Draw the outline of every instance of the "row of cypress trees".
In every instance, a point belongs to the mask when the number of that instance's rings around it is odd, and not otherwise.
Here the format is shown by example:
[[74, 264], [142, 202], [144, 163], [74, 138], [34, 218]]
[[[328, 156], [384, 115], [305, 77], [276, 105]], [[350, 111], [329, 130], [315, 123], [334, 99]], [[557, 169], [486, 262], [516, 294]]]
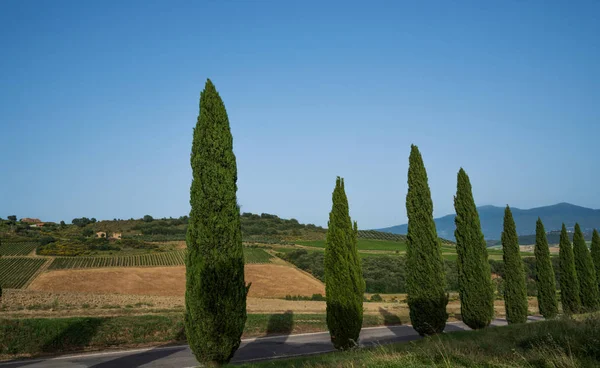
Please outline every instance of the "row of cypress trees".
[[[426, 171], [418, 148], [412, 145], [409, 160], [407, 206], [408, 221], [407, 278], [408, 300], [411, 322], [419, 334], [426, 335], [442, 332], [447, 319], [446, 308], [448, 297], [444, 295], [445, 281], [442, 265], [441, 250], [433, 219], [433, 209]], [[467, 174], [461, 167], [457, 176], [457, 192], [454, 198], [458, 278], [462, 320], [472, 329], [484, 328], [490, 324], [494, 315], [494, 293], [487, 250], [472, 192], [472, 188]], [[561, 301], [564, 314], [600, 310], [600, 235], [594, 229], [590, 253], [585, 242], [580, 226], [576, 224], [572, 248], [564, 223], [560, 242], [560, 263]], [[510, 207], [506, 205], [502, 238], [504, 267], [504, 295], [506, 317], [509, 324], [526, 322], [528, 311], [526, 277], [521, 256], [516, 227]], [[558, 303], [555, 278], [545, 231], [542, 221], [538, 218], [536, 225], [536, 280], [540, 313], [546, 318], [554, 318], [558, 313]]]
[[[193, 178], [190, 191], [191, 207], [187, 237], [185, 315], [185, 331], [189, 345], [198, 360], [208, 366], [219, 366], [229, 361], [239, 346], [246, 319], [246, 299], [250, 285], [246, 285], [244, 278], [244, 262], [239, 209], [237, 201], [237, 169], [228, 117], [223, 102], [211, 80], [207, 80], [200, 97], [200, 110], [193, 136], [191, 163]], [[445, 292], [445, 280], [441, 248], [433, 219], [433, 208], [426, 170], [419, 149], [412, 144], [409, 162], [406, 204], [408, 219], [407, 250], [407, 285], [411, 324], [420, 335], [427, 335], [443, 332], [446, 323], [448, 296]], [[332, 208], [329, 217], [325, 254], [325, 268], [327, 323], [334, 346], [343, 350], [357, 345], [363, 318], [363, 296], [365, 288], [357, 247], [358, 226], [351, 220], [343, 179], [338, 176], [332, 197]], [[488, 327], [494, 315], [493, 301], [494, 297], [487, 251], [468, 175], [460, 168], [457, 179], [457, 193], [454, 199], [461, 313], [466, 324], [473, 329]], [[575, 230], [574, 245], [572, 249], [563, 224], [560, 248], [561, 298], [564, 311], [571, 312], [599, 309], [598, 291], [600, 270], [600, 236], [594, 230], [591, 255], [588, 250], [578, 224]], [[506, 206], [502, 242], [504, 247], [506, 312], [509, 323], [525, 322], [527, 314], [527, 302], [524, 271], [520, 255], [516, 229], [510, 208]], [[556, 287], [543, 225], [538, 218], [536, 245], [537, 270], [540, 312], [550, 318], [557, 313]]]
[[592, 241], [592, 252], [589, 251], [579, 224], [576, 224], [573, 239], [573, 244], [571, 245], [565, 225], [563, 223], [559, 245], [560, 269], [561, 304], [564, 312], [569, 314], [581, 312], [595, 311], [600, 309], [600, 291], [599, 287], [600, 279], [597, 274], [596, 269], [600, 264], [600, 258], [594, 264], [594, 258], [597, 258], [600, 251], [600, 240], [598, 236], [598, 232], [594, 230]]
[[[600, 275], [598, 271], [600, 267], [600, 238], [597, 231], [593, 231], [591, 253], [586, 244], [580, 226], [576, 222], [572, 246], [565, 225], [562, 225], [559, 248], [560, 299], [563, 311], [566, 315], [582, 312], [596, 311], [600, 309]], [[509, 323], [522, 323], [526, 321], [527, 315], [527, 303], [525, 277], [519, 252], [519, 248], [513, 219], [508, 205], [505, 212], [504, 229], [502, 240], [505, 266], [505, 299], [507, 319]], [[539, 217], [536, 223], [536, 242], [534, 251], [536, 262], [536, 280], [538, 305], [540, 313], [547, 319], [553, 318], [559, 313], [555, 276], [552, 264], [544, 225]]]

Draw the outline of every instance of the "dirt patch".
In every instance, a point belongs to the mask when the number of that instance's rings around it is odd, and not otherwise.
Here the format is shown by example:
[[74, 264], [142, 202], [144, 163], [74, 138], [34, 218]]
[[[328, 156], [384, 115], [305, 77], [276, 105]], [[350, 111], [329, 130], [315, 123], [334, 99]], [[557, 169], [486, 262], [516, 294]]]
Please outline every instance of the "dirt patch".
[[[73, 270], [62, 270], [46, 272], [37, 277], [27, 289], [31, 290], [58, 292], [80, 292], [85, 293], [139, 295], [160, 296], [183, 296], [185, 292], [185, 266], [172, 267], [116, 268]], [[297, 295], [310, 296], [314, 294], [325, 294], [324, 285], [319, 281], [294, 268], [283, 265], [269, 264], [251, 264], [245, 266], [245, 281], [252, 284], [250, 290], [249, 297], [269, 298], [280, 298], [289, 295]]]

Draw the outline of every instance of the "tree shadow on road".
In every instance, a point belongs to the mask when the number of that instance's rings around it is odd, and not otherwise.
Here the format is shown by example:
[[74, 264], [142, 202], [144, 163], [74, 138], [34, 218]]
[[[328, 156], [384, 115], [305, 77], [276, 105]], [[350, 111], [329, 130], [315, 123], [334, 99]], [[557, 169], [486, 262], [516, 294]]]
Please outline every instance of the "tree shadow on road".
[[242, 344], [235, 354], [232, 363], [254, 359], [258, 357], [267, 359], [285, 351], [285, 344], [294, 327], [294, 315], [292, 311], [287, 311], [281, 314], [272, 314], [269, 319], [266, 330], [266, 336], [242, 343]]
[[381, 307], [379, 307], [379, 312], [382, 316], [384, 320], [384, 325], [387, 326], [402, 325], [402, 321], [401, 321], [400, 317], [395, 314], [392, 313]]
[[188, 346], [174, 346], [167, 344], [167, 345], [156, 347], [152, 349], [119, 357], [118, 358], [106, 361], [90, 366], [90, 368], [112, 368], [135, 367], [139, 367], [152, 362], [183, 351], [187, 350]]

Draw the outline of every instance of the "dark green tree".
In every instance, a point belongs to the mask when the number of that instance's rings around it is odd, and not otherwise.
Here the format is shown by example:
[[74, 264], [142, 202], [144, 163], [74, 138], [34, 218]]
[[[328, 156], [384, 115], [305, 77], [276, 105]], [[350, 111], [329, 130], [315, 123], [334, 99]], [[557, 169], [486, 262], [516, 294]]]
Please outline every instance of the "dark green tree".
[[327, 322], [332, 342], [337, 349], [344, 350], [357, 346], [363, 318], [363, 298], [365, 287], [357, 249], [357, 241], [358, 231], [356, 221], [353, 227], [349, 212], [348, 200], [345, 191], [343, 179], [338, 176], [332, 198], [332, 209], [329, 216], [324, 262], [326, 290]]
[[563, 223], [560, 237], [559, 250], [560, 279], [561, 297], [561, 302], [563, 313], [568, 314], [578, 313], [580, 309], [581, 305], [579, 293], [579, 284], [575, 267], [573, 251], [565, 225]]
[[536, 274], [537, 296], [540, 313], [547, 319], [555, 318], [558, 312], [558, 303], [556, 293], [556, 288], [555, 275], [550, 257], [549, 248], [544, 225], [539, 217], [536, 223], [536, 233], [535, 256]]
[[597, 231], [598, 230], [594, 229], [592, 237], [591, 252], [591, 254], [595, 268], [596, 273], [597, 283], [600, 291], [600, 236]]
[[433, 208], [426, 170], [420, 153], [416, 145], [412, 145], [409, 159], [408, 180], [408, 190], [406, 202], [408, 220], [407, 241], [407, 283], [408, 301], [411, 322], [415, 330], [421, 335], [428, 335], [440, 333], [444, 330], [448, 315], [446, 309], [449, 297], [445, 294], [446, 282], [440, 243], [433, 218]]
[[491, 278], [491, 272], [485, 240], [481, 228], [479, 217], [473, 197], [471, 184], [468, 176], [462, 168], [458, 171], [457, 186], [457, 193], [454, 199], [454, 205], [456, 212], [455, 223], [456, 227], [455, 234], [456, 242], [458, 279], [461, 304], [461, 314], [463, 322], [472, 329], [480, 329], [489, 325], [494, 315], [494, 290]]
[[527, 319], [528, 306], [526, 282], [525, 274], [518, 241], [518, 237], [514, 220], [509, 206], [506, 206], [504, 217], [504, 228], [501, 237], [503, 248], [503, 258], [505, 266], [504, 281], [504, 296], [506, 313], [506, 317], [509, 324], [516, 323], [525, 323]]
[[573, 248], [575, 268], [579, 284], [579, 292], [582, 309], [586, 311], [594, 311], [598, 310], [600, 304], [600, 300], [595, 270], [591, 255], [585, 241], [584, 236], [578, 223], [576, 223], [573, 239]]
[[191, 163], [193, 177], [190, 200], [191, 208], [187, 233], [185, 316], [185, 328], [188, 344], [198, 360], [207, 365], [220, 365], [229, 361], [239, 346], [246, 319], [246, 298], [249, 287], [244, 281], [244, 262], [239, 209], [236, 198], [237, 184], [237, 170], [229, 121], [224, 104], [211, 81], [208, 79], [200, 97], [200, 110], [193, 136]]
[[[0, 283], [0, 303], [2, 300], [2, 286]], [[0, 239], [0, 250], [2, 247], [2, 243]], [[2, 257], [1, 253], [0, 255], [0, 259]]]

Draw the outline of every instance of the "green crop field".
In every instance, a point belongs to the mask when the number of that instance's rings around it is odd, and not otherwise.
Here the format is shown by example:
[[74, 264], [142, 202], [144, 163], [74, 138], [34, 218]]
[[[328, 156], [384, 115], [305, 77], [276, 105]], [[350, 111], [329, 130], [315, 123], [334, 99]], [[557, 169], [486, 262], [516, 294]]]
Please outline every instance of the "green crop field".
[[22, 288], [42, 265], [46, 262], [46, 259], [38, 258], [12, 257], [10, 258], [0, 258], [0, 284], [4, 288]]
[[264, 250], [259, 248], [250, 248], [246, 247], [244, 249], [245, 263], [250, 264], [266, 263], [270, 263], [273, 256], [272, 256]]
[[[402, 242], [394, 241], [378, 240], [362, 239], [358, 239], [358, 250], [374, 250], [393, 251], [406, 252], [406, 243]], [[296, 244], [307, 246], [321, 248], [325, 248], [325, 240], [317, 240], [315, 241], [297, 241]]]
[[406, 235], [402, 235], [390, 233], [371, 230], [358, 230], [358, 238], [362, 239], [381, 240], [397, 241], [402, 242], [406, 242]]
[[0, 255], [8, 256], [27, 255], [33, 251], [39, 244], [35, 242], [7, 242], [3, 241], [0, 245]]
[[56, 257], [49, 267], [49, 270], [89, 268], [116, 267], [129, 267], [152, 266], [168, 266], [183, 265], [185, 258], [185, 250], [169, 252], [125, 256], [93, 257]]
[[[172, 266], [185, 265], [185, 250], [168, 252], [136, 255], [116, 256], [84, 257], [56, 257], [48, 268], [50, 270], [71, 269], [92, 268], [115, 267]], [[256, 248], [244, 248], [245, 260], [246, 263], [269, 263], [272, 256], [263, 250]]]

